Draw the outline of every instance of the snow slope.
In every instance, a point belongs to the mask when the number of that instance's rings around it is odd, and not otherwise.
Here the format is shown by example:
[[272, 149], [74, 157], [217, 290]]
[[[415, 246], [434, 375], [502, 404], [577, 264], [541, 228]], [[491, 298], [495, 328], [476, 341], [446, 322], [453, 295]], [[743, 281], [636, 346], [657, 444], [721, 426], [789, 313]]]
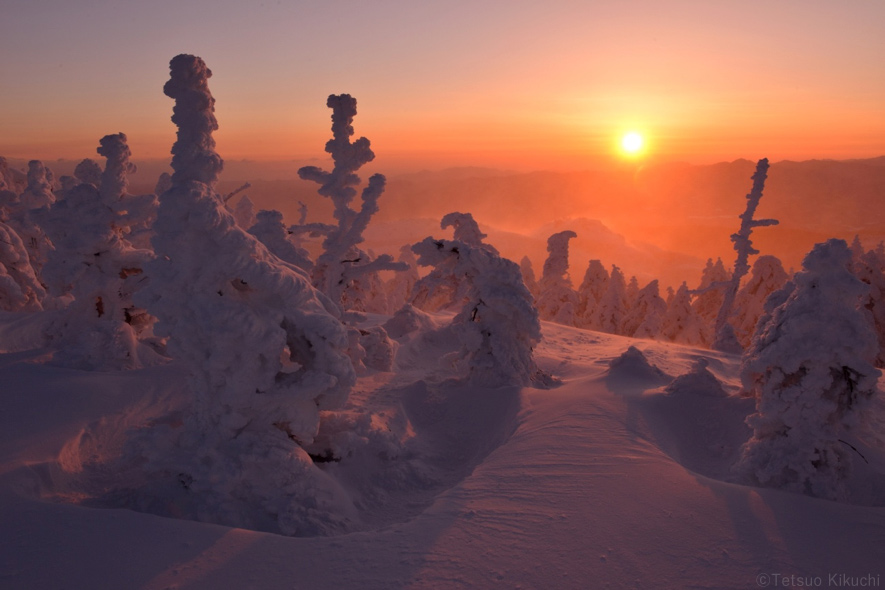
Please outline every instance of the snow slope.
[[[853, 483], [862, 505], [840, 504], [790, 493], [726, 483], [729, 467], [750, 432], [743, 422], [754, 403], [738, 396], [738, 358], [704, 350], [595, 333], [546, 323], [536, 357], [541, 367], [563, 381], [553, 390], [467, 387], [454, 380], [444, 356], [451, 344], [442, 330], [402, 339], [394, 372], [362, 374], [341, 419], [346, 424], [372, 423], [393, 438], [350, 444], [353, 456], [321, 465], [351, 496], [360, 514], [350, 533], [329, 537], [289, 537], [120, 509], [89, 507], [107, 503], [108, 492], [126, 485], [127, 472], [101, 472], [120, 451], [127, 428], [172, 415], [187, 404], [184, 371], [174, 364], [120, 373], [85, 372], [51, 366], [48, 351], [36, 347], [43, 314], [4, 314], [0, 320], [0, 486], [0, 588], [32, 590], [66, 588], [188, 589], [593, 588], [731, 588], [786, 587], [784, 576], [821, 577], [822, 587], [833, 587], [828, 575], [879, 576], [885, 573], [885, 470], [881, 399], [878, 408], [878, 432], [860, 433], [852, 443], [866, 458]], [[437, 315], [440, 326], [450, 317]]]

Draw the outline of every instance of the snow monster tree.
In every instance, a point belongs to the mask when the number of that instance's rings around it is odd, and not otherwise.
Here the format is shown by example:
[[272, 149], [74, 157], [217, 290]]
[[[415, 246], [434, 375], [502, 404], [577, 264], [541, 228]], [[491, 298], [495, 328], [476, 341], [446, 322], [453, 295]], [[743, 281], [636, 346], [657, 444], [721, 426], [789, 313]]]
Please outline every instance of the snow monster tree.
[[452, 319], [452, 326], [462, 345], [456, 361], [465, 367], [469, 382], [483, 387], [496, 387], [508, 385], [549, 384], [549, 378], [539, 370], [533, 359], [532, 351], [541, 339], [540, 324], [537, 311], [532, 304], [532, 297], [523, 281], [519, 265], [498, 255], [489, 248], [473, 246], [461, 241], [437, 240], [429, 237], [411, 247], [418, 256], [418, 264], [434, 267], [433, 275], [437, 281], [460, 287], [447, 289], [464, 297], [460, 312]]
[[880, 372], [873, 365], [877, 350], [876, 337], [858, 306], [866, 286], [848, 271], [851, 254], [845, 241], [833, 239], [816, 245], [803, 261], [803, 270], [780, 291], [773, 295], [743, 360], [741, 377], [744, 388], [756, 396], [756, 412], [746, 420], [755, 433], [745, 445], [736, 469], [749, 482], [835, 500], [850, 499], [845, 483], [850, 473], [853, 449], [845, 439], [862, 417], [877, 389]]
[[578, 237], [575, 232], [568, 230], [551, 235], [548, 239], [547, 245], [548, 257], [544, 264], [542, 276], [539, 282], [539, 296], [537, 300], [537, 306], [542, 319], [552, 321], [566, 325], [575, 325], [575, 319], [578, 306], [578, 297], [574, 289], [568, 273], [569, 264], [568, 255], [569, 240]]
[[315, 467], [301, 445], [310, 443], [318, 430], [320, 411], [341, 407], [356, 379], [347, 351], [347, 332], [337, 318], [338, 307], [313, 287], [302, 271], [271, 254], [257, 239], [239, 227], [214, 187], [224, 164], [214, 148], [213, 131], [217, 129], [213, 97], [207, 85], [211, 72], [201, 58], [179, 54], [170, 63], [171, 76], [163, 91], [175, 101], [172, 119], [179, 129], [172, 151], [172, 187], [161, 195], [153, 242], [157, 257], [145, 268], [151, 284], [139, 294], [140, 302], [158, 318], [156, 333], [169, 337], [168, 352], [190, 370], [193, 409], [182, 426], [170, 429], [165, 444], [144, 445], [147, 465], [155, 474], [154, 485], [177, 489], [187, 517], [290, 534], [311, 534], [339, 529], [349, 510], [337, 487]]
[[[406, 265], [394, 261], [390, 255], [381, 255], [375, 259], [357, 246], [364, 241], [363, 234], [372, 216], [378, 211], [378, 200], [384, 190], [386, 179], [382, 174], [373, 174], [361, 194], [362, 204], [359, 211], [350, 208], [361, 179], [356, 173], [363, 165], [375, 159], [368, 140], [364, 136], [351, 143], [350, 137], [354, 134], [352, 123], [357, 111], [357, 100], [348, 94], [328, 96], [327, 106], [332, 109], [332, 126], [333, 138], [327, 142], [325, 149], [333, 158], [334, 166], [330, 173], [314, 166], [301, 167], [298, 172], [301, 179], [314, 181], [320, 185], [319, 194], [332, 200], [334, 207], [333, 214], [339, 225], [331, 227], [323, 243], [323, 249], [312, 270], [313, 284], [345, 310], [362, 311], [386, 311], [386, 298], [376, 273], [383, 270], [406, 270]], [[376, 305], [373, 299], [382, 299]]]

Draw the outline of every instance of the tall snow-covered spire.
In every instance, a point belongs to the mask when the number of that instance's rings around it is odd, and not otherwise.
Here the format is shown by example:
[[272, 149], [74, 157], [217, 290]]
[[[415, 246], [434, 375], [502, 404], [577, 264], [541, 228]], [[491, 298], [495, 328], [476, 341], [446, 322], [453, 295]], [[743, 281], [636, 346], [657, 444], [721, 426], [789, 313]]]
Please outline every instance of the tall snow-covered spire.
[[131, 151], [127, 143], [127, 136], [123, 133], [105, 135], [100, 141], [100, 145], [96, 150], [98, 154], [106, 158], [105, 169], [101, 175], [99, 189], [102, 200], [106, 205], [113, 206], [126, 194], [129, 185], [128, 175], [136, 172], [136, 166], [130, 162]]
[[332, 200], [338, 227], [331, 227], [323, 244], [324, 251], [318, 258], [312, 272], [313, 284], [345, 309], [350, 309], [348, 291], [353, 294], [363, 288], [362, 282], [371, 282], [371, 276], [382, 270], [406, 270], [406, 265], [395, 262], [391, 256], [385, 254], [373, 259], [371, 255], [358, 249], [357, 245], [364, 241], [363, 234], [372, 216], [379, 210], [378, 201], [385, 188], [386, 178], [380, 174], [373, 174], [361, 194], [362, 205], [358, 211], [350, 208], [361, 179], [356, 173], [360, 167], [374, 159], [369, 140], [363, 137], [351, 142], [354, 131], [352, 124], [356, 111], [356, 99], [348, 94], [328, 96], [327, 106], [332, 109], [332, 138], [326, 143], [325, 150], [333, 157], [334, 167], [330, 173], [312, 165], [298, 169], [300, 178], [321, 184], [318, 193]]
[[52, 190], [52, 172], [39, 160], [32, 160], [28, 162], [27, 183], [27, 187], [20, 197], [22, 207], [27, 210], [41, 208], [50, 206], [55, 200]]
[[[334, 215], [340, 224], [355, 214], [348, 206], [356, 195], [356, 187], [361, 183], [356, 171], [365, 164], [372, 161], [375, 156], [370, 147], [370, 142], [365, 136], [351, 142], [350, 137], [354, 134], [353, 119], [357, 113], [357, 100], [349, 94], [329, 95], [326, 105], [332, 109], [332, 126], [333, 138], [326, 143], [325, 151], [331, 155], [335, 165], [330, 173], [313, 166], [302, 167], [298, 172], [302, 179], [311, 180], [320, 184], [319, 194], [331, 198], [335, 207]], [[380, 183], [383, 191], [383, 175], [374, 175], [370, 180], [370, 185]]]
[[578, 301], [577, 295], [573, 288], [571, 280], [568, 274], [569, 263], [568, 258], [568, 248], [569, 240], [577, 237], [576, 232], [565, 230], [552, 235], [548, 239], [547, 245], [548, 257], [544, 264], [542, 276], [539, 283], [540, 294], [537, 301], [538, 309], [542, 319], [549, 320], [568, 325], [574, 325]]
[[215, 151], [215, 142], [211, 134], [219, 128], [214, 113], [215, 100], [208, 87], [208, 79], [212, 76], [212, 72], [201, 58], [191, 55], [179, 54], [170, 61], [170, 78], [164, 86], [163, 93], [175, 100], [172, 121], [178, 126], [177, 139], [172, 148], [173, 183], [180, 184], [195, 181], [210, 185], [214, 185], [223, 167], [223, 160]]

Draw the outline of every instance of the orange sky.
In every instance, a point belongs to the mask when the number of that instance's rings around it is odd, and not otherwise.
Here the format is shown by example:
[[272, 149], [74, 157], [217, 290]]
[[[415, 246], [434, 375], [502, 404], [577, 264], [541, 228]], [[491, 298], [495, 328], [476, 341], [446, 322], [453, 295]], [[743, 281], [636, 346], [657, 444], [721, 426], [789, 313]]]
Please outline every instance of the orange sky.
[[741, 159], [859, 158], [885, 155], [885, 82], [879, 61], [885, 52], [885, 3], [860, 1], [707, 2], [698, 0], [601, 2], [556, 0], [543, 3], [452, 0], [446, 3], [372, 1], [254, 3], [164, 0], [136, 5], [128, 3], [13, 0], [0, 25], [1, 76], [5, 83], [0, 128], [0, 156], [48, 159], [90, 157], [103, 134], [126, 132], [135, 158], [165, 157], [174, 138], [170, 100], [161, 93], [170, 58], [181, 51], [201, 55], [214, 71], [210, 86], [217, 100], [218, 150], [224, 158], [281, 159], [320, 157], [330, 129], [325, 96], [346, 91], [359, 99], [356, 133], [371, 138], [379, 167], [407, 162], [416, 166], [491, 165], [522, 169], [585, 167], [589, 162], [616, 157], [619, 136], [632, 128], [646, 136], [646, 158], [700, 162]]

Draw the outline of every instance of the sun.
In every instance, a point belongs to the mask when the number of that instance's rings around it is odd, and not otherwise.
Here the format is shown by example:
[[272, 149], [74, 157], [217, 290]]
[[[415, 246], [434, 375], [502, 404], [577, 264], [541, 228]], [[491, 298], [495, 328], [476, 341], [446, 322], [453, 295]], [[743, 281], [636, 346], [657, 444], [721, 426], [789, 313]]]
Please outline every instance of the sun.
[[636, 155], [640, 153], [644, 146], [644, 141], [642, 136], [638, 132], [632, 131], [625, 134], [621, 139], [621, 147], [624, 152], [629, 155]]

